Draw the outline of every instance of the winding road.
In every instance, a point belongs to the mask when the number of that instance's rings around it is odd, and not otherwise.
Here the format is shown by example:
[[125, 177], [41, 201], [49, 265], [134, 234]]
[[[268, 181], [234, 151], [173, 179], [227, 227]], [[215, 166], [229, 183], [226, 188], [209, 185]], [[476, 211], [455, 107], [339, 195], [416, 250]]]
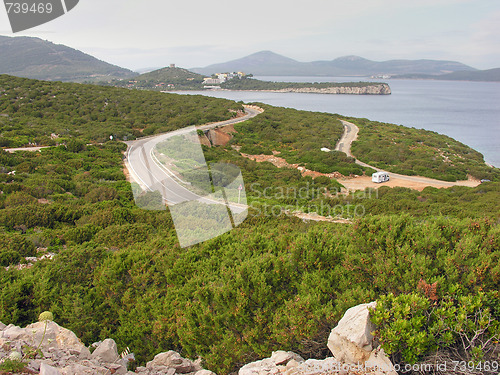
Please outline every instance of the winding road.
[[[158, 191], [162, 194], [164, 201], [170, 205], [195, 200], [209, 204], [220, 203], [209, 199], [198, 196], [183, 186], [182, 182], [176, 174], [158, 161], [153, 152], [157, 144], [175, 136], [184, 135], [188, 134], [193, 131], [193, 127], [179, 129], [168, 133], [125, 142], [128, 146], [125, 161], [125, 165], [130, 175], [131, 179], [139, 184], [143, 190]], [[198, 130], [205, 130], [234, 124], [245, 121], [260, 114], [263, 111], [254, 106], [244, 106], [246, 114], [243, 116], [220, 122], [203, 125], [195, 128]]]
[[[355, 190], [361, 190], [367, 187], [379, 187], [382, 185], [393, 187], [407, 187], [421, 190], [428, 186], [440, 188], [446, 188], [454, 186], [463, 186], [474, 187], [480, 184], [480, 180], [471, 179], [462, 181], [450, 182], [419, 176], [411, 176], [388, 172], [390, 176], [390, 181], [382, 183], [373, 183], [370, 176], [365, 176], [354, 178], [347, 178], [341, 182], [347, 188]], [[340, 120], [344, 127], [344, 133], [337, 144], [335, 150], [343, 152], [347, 155], [354, 158], [356, 163], [361, 166], [371, 168], [380, 171], [385, 171], [379, 168], [360, 161], [351, 153], [351, 143], [356, 140], [360, 129], [354, 124], [344, 120]]]

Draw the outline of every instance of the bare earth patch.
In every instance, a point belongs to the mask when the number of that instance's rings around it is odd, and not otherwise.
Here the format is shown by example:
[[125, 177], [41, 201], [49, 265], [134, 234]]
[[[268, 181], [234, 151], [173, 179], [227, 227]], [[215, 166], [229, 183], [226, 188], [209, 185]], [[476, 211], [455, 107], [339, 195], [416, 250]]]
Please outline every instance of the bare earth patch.
[[273, 155], [252, 155], [241, 153], [242, 156], [249, 159], [254, 160], [257, 162], [269, 162], [278, 168], [283, 168], [296, 169], [300, 171], [303, 176], [310, 176], [313, 178], [324, 176], [337, 179], [344, 177], [343, 175], [338, 172], [334, 172], [326, 174], [310, 170], [297, 164], [292, 164], [288, 163], [285, 159], [277, 156], [279, 152], [273, 150]]
[[447, 188], [454, 186], [463, 186], [474, 187], [479, 185], [480, 181], [469, 176], [469, 180], [452, 182], [442, 181], [419, 176], [405, 176], [389, 173], [390, 177], [389, 181], [382, 183], [373, 183], [370, 176], [361, 176], [353, 178], [338, 179], [340, 183], [350, 190], [363, 190], [366, 188], [378, 188], [382, 186], [395, 187], [403, 187], [421, 191], [426, 187]]

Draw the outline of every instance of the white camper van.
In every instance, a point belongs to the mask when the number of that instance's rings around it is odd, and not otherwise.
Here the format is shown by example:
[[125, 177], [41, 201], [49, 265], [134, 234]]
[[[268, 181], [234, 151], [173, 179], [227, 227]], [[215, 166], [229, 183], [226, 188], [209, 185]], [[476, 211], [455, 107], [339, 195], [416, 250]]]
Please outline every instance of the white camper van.
[[377, 172], [372, 174], [372, 182], [379, 183], [389, 181], [389, 174], [386, 172]]

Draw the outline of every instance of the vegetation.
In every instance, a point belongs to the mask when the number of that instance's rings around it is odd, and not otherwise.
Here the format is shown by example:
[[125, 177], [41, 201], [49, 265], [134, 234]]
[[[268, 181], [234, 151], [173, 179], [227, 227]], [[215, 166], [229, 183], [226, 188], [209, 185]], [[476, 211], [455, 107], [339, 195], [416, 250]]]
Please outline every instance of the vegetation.
[[276, 90], [302, 88], [310, 88], [319, 89], [333, 87], [362, 87], [378, 85], [383, 83], [369, 82], [344, 82], [340, 83], [332, 82], [316, 82], [312, 83], [302, 82], [277, 82], [263, 81], [252, 78], [242, 77], [244, 78], [229, 80], [221, 84], [221, 88], [233, 90]]
[[38, 38], [28, 37], [10, 37], [0, 36], [0, 48], [3, 52], [0, 56], [0, 72], [16, 76], [30, 78], [48, 80], [81, 82], [87, 80], [93, 81], [107, 79], [130, 78], [137, 74], [126, 69], [104, 62], [82, 52], [66, 46], [52, 43]]
[[360, 128], [359, 137], [352, 145], [352, 153], [360, 160], [371, 165], [393, 172], [408, 175], [417, 175], [449, 181], [466, 180], [469, 174], [478, 179], [488, 179], [492, 181], [500, 181], [500, 169], [492, 168], [485, 164], [483, 155], [469, 147], [449, 137], [435, 132], [356, 118], [345, 117], [345, 119], [355, 124]]
[[[418, 283], [419, 291], [396, 296], [391, 293], [378, 299], [377, 307], [371, 314], [372, 321], [378, 326], [374, 336], [380, 341], [386, 353], [393, 354], [393, 362], [398, 363], [404, 362], [412, 364], [424, 359], [425, 354], [446, 350], [452, 351], [455, 359], [476, 365], [484, 361], [492, 363], [495, 358], [496, 343], [500, 337], [500, 323], [498, 319], [499, 295], [498, 291], [480, 292], [475, 295], [465, 294], [461, 285], [447, 285], [444, 291], [438, 289], [438, 282], [429, 285], [423, 279]], [[482, 373], [491, 372], [486, 367]], [[494, 369], [490, 368], [492, 374]]]
[[235, 115], [233, 111], [242, 109], [241, 105], [230, 101], [200, 96], [181, 96], [142, 91], [134, 91], [109, 87], [68, 83], [45, 82], [0, 75], [0, 147], [21, 147], [29, 144], [42, 145], [54, 145], [74, 140], [81, 143], [94, 142], [105, 142], [112, 134], [114, 139], [127, 140], [142, 136], [164, 132], [191, 125], [196, 125], [228, 119]]
[[140, 75], [129, 80], [113, 80], [107, 84], [118, 87], [125, 87], [146, 90], [164, 91], [181, 90], [202, 90], [203, 86], [204, 76], [187, 70], [182, 68], [172, 67], [167, 67]]
[[236, 133], [231, 144], [242, 146], [240, 152], [250, 154], [272, 154], [272, 151], [276, 151], [291, 164], [296, 163], [312, 170], [324, 173], [331, 173], [337, 171], [345, 175], [354, 174], [372, 173], [372, 170], [355, 164], [355, 160], [346, 156], [344, 153], [334, 152], [324, 153], [321, 148], [335, 149], [336, 144], [343, 133], [343, 127], [337, 116], [332, 114], [302, 111], [270, 106], [258, 103], [261, 107], [265, 109], [264, 113], [248, 121], [235, 125]]
[[[112, 336], [121, 348], [130, 347], [142, 364], [161, 351], [176, 350], [186, 357], [202, 356], [208, 368], [224, 375], [277, 349], [294, 350], [307, 357], [326, 357], [326, 336], [350, 306], [379, 299], [377, 336], [396, 360], [416, 362], [440, 349], [471, 358], [487, 358], [488, 353], [477, 345], [462, 350], [460, 338], [482, 329], [481, 338], [494, 344], [500, 318], [499, 290], [500, 270], [500, 247], [498, 201], [500, 182], [489, 182], [474, 188], [426, 189], [421, 192], [400, 188], [386, 188], [346, 195], [338, 193], [339, 183], [326, 178], [303, 178], [297, 170], [280, 169], [243, 158], [232, 146], [238, 144], [270, 151], [279, 150], [287, 160], [306, 160], [304, 164], [318, 166], [323, 162], [313, 151], [323, 147], [333, 148], [343, 129], [336, 116], [269, 107], [262, 115], [236, 126], [238, 131], [232, 145], [204, 149], [207, 162], [231, 161], [242, 169], [251, 206], [249, 218], [232, 232], [183, 250], [179, 247], [169, 210], [143, 210], [135, 204], [130, 184], [124, 178], [122, 162], [123, 143], [104, 137], [126, 127], [127, 118], [133, 118], [153, 133], [160, 130], [161, 118], [188, 118], [188, 109], [203, 104], [206, 111], [197, 115], [223, 117], [241, 105], [226, 101], [77, 85], [60, 85], [2, 77], [0, 106], [3, 139], [14, 140], [26, 130], [34, 140], [64, 128], [68, 143], [34, 152], [0, 153], [0, 322], [25, 325], [34, 321], [43, 311], [52, 311], [56, 322], [74, 331], [87, 344]], [[297, 205], [324, 214], [337, 214], [351, 217], [353, 224], [311, 223], [281, 214], [284, 207]], [[89, 115], [87, 109], [103, 107], [104, 99], [117, 110], [104, 121], [71, 122]], [[15, 267], [28, 256], [56, 253], [53, 260], [43, 260], [21, 271]], [[348, 216], [346, 210], [355, 207], [363, 208], [356, 214]], [[155, 194], [145, 204], [155, 209]], [[32, 111], [40, 111], [41, 117], [32, 116]], [[169, 123], [174, 128], [183, 124]]]

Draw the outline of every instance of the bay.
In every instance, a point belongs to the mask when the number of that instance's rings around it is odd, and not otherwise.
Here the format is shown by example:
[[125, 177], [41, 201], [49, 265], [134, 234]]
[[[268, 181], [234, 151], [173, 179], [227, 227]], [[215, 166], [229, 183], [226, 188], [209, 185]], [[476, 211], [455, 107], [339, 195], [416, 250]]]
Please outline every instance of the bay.
[[401, 80], [397, 79], [381, 80], [356, 77], [267, 77], [254, 77], [266, 81], [313, 82], [380, 81], [386, 82], [391, 86], [392, 95], [342, 95], [299, 93], [281, 93], [250, 91], [229, 91], [225, 90], [178, 92], [184, 94], [199, 94], [246, 102], [260, 102], [272, 105], [306, 110], [340, 114], [435, 131], [449, 136], [475, 149], [483, 154], [487, 163], [500, 167], [500, 82], [441, 81], [437, 80]]

